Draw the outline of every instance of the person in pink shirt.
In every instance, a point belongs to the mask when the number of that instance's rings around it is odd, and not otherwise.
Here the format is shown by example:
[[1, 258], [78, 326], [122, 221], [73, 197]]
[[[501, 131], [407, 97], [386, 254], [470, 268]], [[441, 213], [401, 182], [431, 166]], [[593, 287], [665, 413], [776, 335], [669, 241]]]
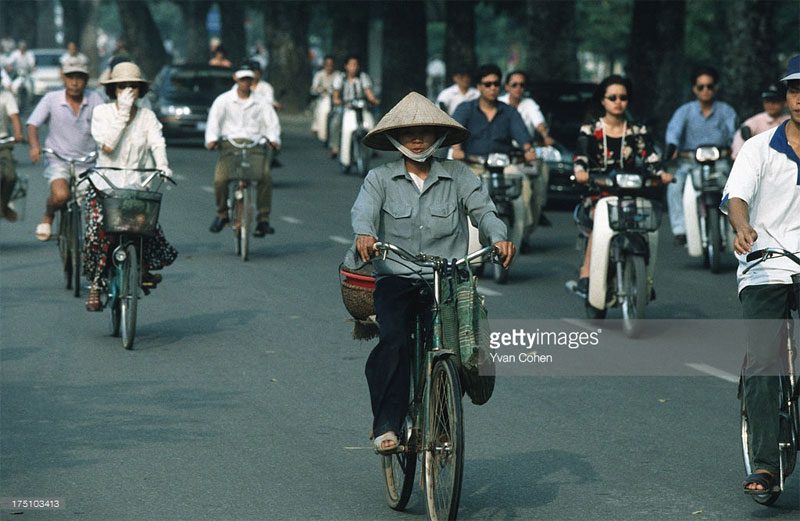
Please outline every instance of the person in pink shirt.
[[789, 116], [785, 111], [786, 104], [784, 91], [782, 87], [776, 84], [772, 84], [762, 92], [761, 97], [763, 104], [764, 111], [746, 120], [735, 134], [731, 147], [731, 156], [735, 159], [744, 142], [750, 137], [771, 129], [777, 126], [787, 120]]

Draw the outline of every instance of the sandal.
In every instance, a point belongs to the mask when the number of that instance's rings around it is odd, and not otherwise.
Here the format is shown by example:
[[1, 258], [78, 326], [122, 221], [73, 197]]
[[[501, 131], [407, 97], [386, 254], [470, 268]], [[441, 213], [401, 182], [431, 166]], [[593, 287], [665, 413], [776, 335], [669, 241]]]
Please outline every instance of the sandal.
[[163, 278], [161, 274], [154, 273], [148, 272], [144, 272], [142, 275], [142, 286], [153, 288], [162, 281]]
[[51, 238], [52, 232], [52, 227], [50, 223], [44, 223], [44, 222], [37, 225], [35, 233], [36, 238], [41, 241], [47, 241]]
[[[396, 434], [392, 430], [377, 437], [373, 440], [373, 445], [376, 453], [382, 455], [389, 455], [397, 452], [399, 445], [399, 441]], [[390, 446], [384, 446], [382, 442], [390, 442]]]
[[[765, 472], [755, 472], [746, 477], [743, 483], [744, 491], [745, 494], [754, 495], [762, 495], [777, 492], [779, 492], [779, 486], [777, 483], [777, 476], [771, 473]], [[764, 488], [761, 489], [748, 489], [747, 486], [752, 484], [760, 485]]]
[[100, 289], [94, 286], [90, 288], [85, 305], [87, 311], [94, 312], [102, 311], [102, 307], [100, 299]]

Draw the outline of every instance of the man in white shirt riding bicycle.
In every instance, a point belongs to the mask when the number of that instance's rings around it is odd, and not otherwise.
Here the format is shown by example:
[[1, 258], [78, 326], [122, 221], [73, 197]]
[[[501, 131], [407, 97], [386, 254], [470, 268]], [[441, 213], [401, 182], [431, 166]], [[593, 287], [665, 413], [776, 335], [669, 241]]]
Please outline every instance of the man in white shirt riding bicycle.
[[[280, 137], [281, 129], [278, 117], [272, 105], [252, 92], [255, 76], [253, 70], [247, 65], [235, 71], [233, 78], [236, 83], [236, 88], [226, 92], [217, 97], [210, 108], [205, 135], [206, 148], [210, 150], [220, 148], [224, 151], [234, 145], [224, 142], [220, 138], [257, 141], [263, 136], [269, 141], [266, 160], [264, 162], [262, 176], [257, 185], [258, 222], [253, 236], [260, 237], [274, 233], [274, 229], [270, 226], [270, 217], [272, 193], [272, 185], [270, 165], [272, 152], [279, 149], [281, 144]], [[212, 233], [218, 233], [229, 222], [227, 201], [228, 197], [228, 179], [235, 169], [233, 154], [220, 154], [216, 164], [214, 176], [214, 186], [217, 214], [209, 229]]]
[[747, 348], [743, 373], [742, 398], [747, 405], [751, 444], [753, 448], [753, 473], [746, 477], [743, 486], [746, 494], [765, 494], [779, 482], [780, 462], [778, 443], [779, 375], [781, 371], [779, 349], [786, 333], [782, 326], [792, 304], [792, 275], [798, 272], [797, 266], [787, 258], [779, 258], [769, 263], [760, 264], [745, 274], [747, 252], [768, 248], [778, 248], [794, 252], [800, 250], [800, 122], [800, 54], [790, 59], [786, 73], [782, 79], [787, 85], [786, 99], [791, 119], [773, 129], [753, 137], [744, 143], [731, 170], [720, 207], [726, 213], [736, 233], [734, 248], [739, 259], [738, 288], [744, 319], [748, 321]]

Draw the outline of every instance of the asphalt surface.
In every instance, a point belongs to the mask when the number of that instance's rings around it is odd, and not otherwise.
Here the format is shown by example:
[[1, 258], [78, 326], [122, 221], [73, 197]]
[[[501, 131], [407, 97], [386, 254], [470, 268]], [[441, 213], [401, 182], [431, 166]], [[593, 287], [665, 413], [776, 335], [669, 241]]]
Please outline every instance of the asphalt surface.
[[[207, 231], [214, 214], [211, 186], [215, 154], [196, 147], [169, 147], [168, 154], [180, 185], [165, 194], [160, 223], [180, 254], [157, 290], [140, 301], [135, 350], [127, 351], [109, 333], [109, 312], [90, 314], [64, 287], [55, 242], [41, 243], [32, 234], [46, 195], [40, 167], [29, 164], [24, 145], [16, 148], [20, 171], [31, 176], [26, 219], [17, 223], [0, 222], [0, 498], [58, 498], [61, 510], [4, 509], [0, 519], [73, 520], [378, 520], [425, 519], [425, 509], [418, 486], [405, 514], [386, 507], [378, 459], [369, 448], [370, 411], [363, 367], [373, 342], [352, 341], [336, 272], [350, 236], [349, 212], [361, 179], [342, 175], [300, 120], [286, 121], [282, 167], [274, 171], [274, 236], [254, 240], [249, 263], [235, 258], [229, 229], [215, 236]], [[739, 492], [742, 476], [736, 386], [728, 372], [714, 376], [688, 370], [680, 376], [500, 377], [493, 399], [481, 408], [465, 402], [466, 453], [460, 519], [625, 520], [694, 520], [799, 519], [800, 481], [795, 475], [774, 508], [761, 507]], [[493, 319], [583, 319], [581, 304], [563, 288], [576, 272], [575, 231], [569, 211], [548, 209], [553, 226], [535, 231], [532, 252], [517, 258], [508, 286], [482, 282]], [[662, 233], [656, 277], [657, 300], [646, 310], [651, 318], [732, 319], [739, 316], [733, 258], [727, 258], [723, 274], [711, 275], [672, 243], [670, 233]]]

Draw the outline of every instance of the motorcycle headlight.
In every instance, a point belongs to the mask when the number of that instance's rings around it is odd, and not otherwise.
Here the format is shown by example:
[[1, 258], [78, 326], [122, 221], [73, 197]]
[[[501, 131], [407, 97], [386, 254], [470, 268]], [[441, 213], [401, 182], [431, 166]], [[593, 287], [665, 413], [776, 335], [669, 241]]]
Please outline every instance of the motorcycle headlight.
[[623, 188], [634, 189], [642, 187], [642, 180], [641, 176], [634, 174], [617, 174], [615, 179], [618, 187]]
[[497, 153], [493, 153], [488, 156], [486, 163], [488, 167], [500, 167], [504, 168], [510, 164], [510, 157], [506, 154]]
[[192, 111], [188, 106], [178, 105], [162, 105], [161, 108], [161, 112], [166, 115], [175, 117], [186, 116], [190, 115]]
[[712, 162], [717, 161], [720, 157], [720, 150], [715, 146], [701, 146], [696, 149], [695, 156], [696, 160], [701, 163], [708, 162]]

